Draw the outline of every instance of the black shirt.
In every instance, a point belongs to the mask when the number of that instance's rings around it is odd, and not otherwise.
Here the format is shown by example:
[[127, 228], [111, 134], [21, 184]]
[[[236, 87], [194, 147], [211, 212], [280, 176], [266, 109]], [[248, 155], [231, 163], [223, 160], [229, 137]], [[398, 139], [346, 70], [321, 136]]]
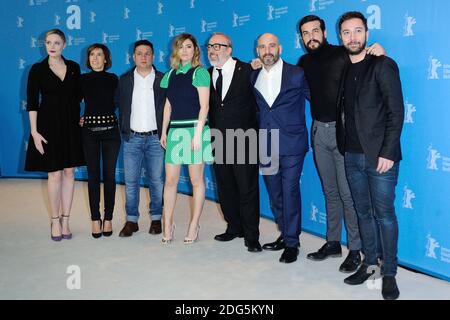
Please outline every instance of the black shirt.
[[345, 80], [344, 89], [344, 97], [345, 119], [345, 134], [346, 138], [345, 143], [345, 151], [353, 153], [364, 153], [359, 139], [355, 121], [355, 108], [356, 92], [357, 84], [361, 76], [361, 71], [364, 67], [368, 60], [365, 59], [357, 63], [351, 64], [348, 69]]
[[89, 73], [81, 75], [81, 91], [85, 104], [85, 110], [84, 114], [86, 126], [109, 126], [118, 123], [115, 114], [114, 96], [118, 83], [118, 77], [114, 74], [103, 71], [97, 72], [93, 71]]
[[304, 69], [306, 78], [310, 88], [311, 94], [311, 114], [313, 119], [323, 122], [329, 122], [336, 121], [337, 113], [337, 102], [339, 87], [345, 68], [350, 62], [344, 46], [339, 46], [331, 45], [325, 42], [323, 47], [316, 52], [303, 55], [300, 59], [298, 65]]

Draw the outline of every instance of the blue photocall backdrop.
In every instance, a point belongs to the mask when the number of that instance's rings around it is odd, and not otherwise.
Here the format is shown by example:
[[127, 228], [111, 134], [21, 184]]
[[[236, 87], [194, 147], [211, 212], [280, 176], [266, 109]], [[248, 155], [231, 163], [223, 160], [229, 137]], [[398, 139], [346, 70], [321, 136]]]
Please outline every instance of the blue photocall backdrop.
[[[403, 156], [397, 190], [396, 207], [399, 224], [399, 259], [401, 264], [450, 281], [450, 143], [448, 122], [450, 118], [450, 41], [445, 40], [450, 30], [450, 1], [444, 0], [274, 0], [254, 1], [220, 0], [20, 0], [15, 1], [1, 1], [0, 10], [2, 25], [0, 32], [3, 45], [0, 56], [3, 63], [0, 86], [2, 106], [0, 113], [2, 121], [0, 151], [0, 172], [2, 177], [44, 178], [44, 174], [26, 173], [23, 168], [29, 133], [28, 115], [26, 111], [26, 81], [31, 65], [45, 57], [44, 34], [50, 28], [61, 28], [67, 35], [67, 47], [64, 53], [65, 57], [79, 62], [84, 72], [86, 46], [96, 42], [104, 43], [111, 49], [113, 58], [112, 73], [121, 74], [132, 66], [132, 43], [138, 39], [148, 39], [155, 44], [155, 66], [162, 71], [167, 71], [171, 42], [174, 36], [185, 31], [193, 34], [204, 45], [212, 32], [219, 31], [229, 34], [234, 42], [234, 56], [249, 62], [255, 55], [254, 44], [258, 34], [272, 32], [279, 36], [283, 49], [282, 57], [286, 62], [295, 63], [304, 52], [296, 25], [303, 15], [317, 14], [326, 21], [329, 41], [337, 45], [337, 18], [346, 11], [357, 10], [366, 14], [370, 31], [369, 43], [379, 42], [399, 65], [405, 102], [405, 122], [402, 136]], [[301, 179], [303, 230], [323, 237], [326, 230], [326, 210], [319, 179], [312, 158], [312, 152], [308, 152]], [[208, 198], [217, 200], [215, 183], [211, 168], [207, 166], [205, 178]], [[266, 190], [261, 178], [261, 215], [272, 219]], [[181, 192], [190, 193], [188, 171], [184, 169], [179, 186]], [[118, 181], [123, 183], [123, 162], [120, 156], [117, 172]], [[87, 179], [86, 167], [80, 167], [76, 172], [77, 179]], [[310, 124], [311, 118], [307, 107], [307, 116]], [[207, 64], [203, 49], [203, 63]]]

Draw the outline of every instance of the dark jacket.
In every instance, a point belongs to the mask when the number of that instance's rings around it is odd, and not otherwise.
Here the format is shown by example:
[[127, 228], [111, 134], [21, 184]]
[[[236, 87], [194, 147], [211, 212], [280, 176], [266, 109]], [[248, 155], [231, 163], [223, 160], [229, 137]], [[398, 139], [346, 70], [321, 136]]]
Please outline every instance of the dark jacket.
[[[310, 94], [308, 85], [306, 81], [303, 69], [297, 66], [283, 62], [282, 79], [280, 91], [272, 106], [269, 106], [261, 93], [255, 88], [254, 88], [255, 96], [259, 110], [259, 129], [279, 129], [279, 154], [283, 156], [305, 154], [308, 150], [308, 133], [305, 120], [305, 99], [310, 99]], [[252, 72], [251, 80], [254, 87], [261, 69]]]
[[209, 111], [209, 123], [211, 128], [224, 129], [241, 129], [246, 130], [250, 128], [257, 129], [257, 122], [256, 118], [257, 108], [252, 86], [250, 80], [250, 76], [253, 70], [250, 65], [235, 59], [236, 63], [230, 86], [223, 101], [218, 95], [212, 82], [213, 67], [208, 69], [211, 76]]
[[[367, 62], [364, 69], [361, 72], [362, 76], [357, 84], [355, 98], [354, 112], [355, 114], [355, 123], [361, 145], [364, 152], [370, 163], [376, 167], [378, 163], [378, 157], [382, 157], [396, 162], [402, 159], [400, 143], [400, 136], [402, 129], [404, 118], [404, 107], [403, 98], [398, 66], [391, 58], [384, 56], [377, 57], [373, 56], [366, 56]], [[345, 117], [343, 97], [344, 93], [345, 75], [341, 83], [337, 108], [338, 112], [337, 121], [337, 139], [339, 151], [343, 154], [345, 153]]]
[[[118, 86], [115, 97], [115, 101], [119, 108], [120, 129], [124, 140], [128, 142], [130, 134], [130, 124], [131, 108], [134, 84], [134, 73], [135, 67], [120, 77]], [[160, 72], [153, 66], [155, 73], [155, 78], [153, 86], [155, 105], [155, 110], [158, 134], [161, 138], [164, 105], [166, 97], [166, 90], [159, 86], [164, 74]]]

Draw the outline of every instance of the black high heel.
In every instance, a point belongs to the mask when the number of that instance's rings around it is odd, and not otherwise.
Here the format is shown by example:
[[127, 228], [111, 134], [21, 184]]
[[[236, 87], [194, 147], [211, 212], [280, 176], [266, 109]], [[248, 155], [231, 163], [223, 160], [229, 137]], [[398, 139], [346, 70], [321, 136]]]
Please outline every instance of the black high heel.
[[[96, 239], [101, 237], [102, 236], [102, 232], [98, 233], [92, 233], [92, 237], [96, 238]], [[100, 223], [100, 230], [102, 230], [102, 220], [94, 220], [97, 221]]]
[[[104, 231], [102, 232], [103, 236], [107, 237], [111, 236], [113, 232], [111, 228], [111, 231]], [[105, 220], [103, 220], [103, 229], [104, 227], [105, 223], [104, 225]], [[110, 220], [106, 220], [109, 221], [112, 223], [112, 221]]]

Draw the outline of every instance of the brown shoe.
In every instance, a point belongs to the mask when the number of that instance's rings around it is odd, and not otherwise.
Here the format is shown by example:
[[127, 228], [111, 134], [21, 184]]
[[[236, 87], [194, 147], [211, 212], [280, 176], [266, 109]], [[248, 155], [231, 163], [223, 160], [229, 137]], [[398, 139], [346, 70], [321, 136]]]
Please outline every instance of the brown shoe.
[[125, 225], [119, 234], [119, 237], [128, 237], [132, 236], [133, 233], [138, 231], [139, 230], [138, 225], [138, 223], [127, 221]]
[[161, 234], [162, 232], [162, 228], [161, 221], [159, 220], [155, 220], [151, 222], [151, 225], [149, 231], [150, 234]]

